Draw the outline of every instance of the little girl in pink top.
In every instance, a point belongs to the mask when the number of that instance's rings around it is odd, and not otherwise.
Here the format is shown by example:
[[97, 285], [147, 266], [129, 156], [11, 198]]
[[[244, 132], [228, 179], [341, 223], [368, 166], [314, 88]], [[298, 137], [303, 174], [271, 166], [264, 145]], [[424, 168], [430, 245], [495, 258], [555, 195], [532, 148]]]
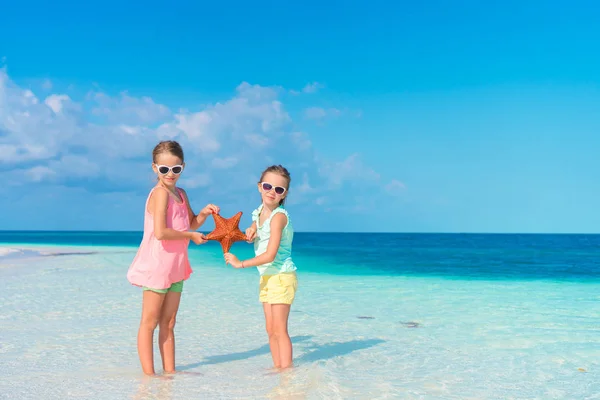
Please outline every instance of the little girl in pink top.
[[150, 192], [145, 204], [144, 217], [144, 232], [141, 244], [127, 274], [130, 283], [143, 288], [142, 316], [138, 333], [138, 352], [143, 371], [146, 375], [154, 375], [153, 344], [154, 330], [158, 324], [159, 330], [158, 342], [164, 371], [169, 374], [175, 371], [175, 350], [174, 327], [183, 287], [183, 282], [189, 278], [192, 271], [188, 257], [188, 246], [190, 240], [199, 245], [207, 242], [204, 234], [196, 231], [211, 213], [219, 213], [219, 207], [209, 204], [197, 215], [193, 213], [185, 191], [175, 185], [185, 167], [183, 151], [179, 143], [172, 141], [162, 141], [153, 150], [153, 170], [157, 175], [157, 184]]

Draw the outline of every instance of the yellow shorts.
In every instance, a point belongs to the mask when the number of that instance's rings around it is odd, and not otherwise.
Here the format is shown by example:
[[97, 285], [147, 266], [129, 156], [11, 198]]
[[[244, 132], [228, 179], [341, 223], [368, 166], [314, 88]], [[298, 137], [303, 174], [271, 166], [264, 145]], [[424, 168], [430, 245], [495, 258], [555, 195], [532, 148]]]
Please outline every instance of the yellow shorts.
[[296, 273], [292, 272], [293, 273], [283, 273], [272, 275], [264, 275], [260, 277], [259, 290], [259, 299], [261, 303], [278, 304], [293, 304], [298, 283]]

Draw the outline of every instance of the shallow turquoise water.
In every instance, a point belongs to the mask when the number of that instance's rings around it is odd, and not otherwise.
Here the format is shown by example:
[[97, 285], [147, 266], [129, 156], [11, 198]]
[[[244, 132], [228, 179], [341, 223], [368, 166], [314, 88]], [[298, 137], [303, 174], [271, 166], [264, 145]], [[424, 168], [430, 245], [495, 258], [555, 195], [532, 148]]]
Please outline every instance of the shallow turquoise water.
[[[135, 233], [129, 241], [113, 235], [77, 233], [50, 238], [41, 234], [11, 236], [11, 242], [0, 246], [0, 363], [3, 367], [0, 398], [15, 399], [129, 399], [140, 398], [185, 399], [289, 398], [316, 399], [590, 399], [600, 393], [598, 374], [600, 315], [596, 236], [495, 235], [465, 238], [461, 235], [391, 235], [382, 241], [378, 252], [366, 244], [374, 235], [356, 235], [356, 243], [335, 243], [339, 236], [298, 235], [297, 256], [300, 286], [290, 319], [290, 332], [294, 343], [296, 368], [286, 374], [272, 374], [261, 308], [257, 301], [258, 276], [254, 270], [235, 270], [224, 265], [219, 246], [206, 245], [190, 249], [194, 272], [185, 287], [177, 328], [177, 367], [185, 373], [168, 380], [141, 378], [134, 342], [140, 315], [140, 291], [127, 283], [125, 275], [135, 251]], [[248, 253], [251, 246], [238, 242], [234, 249]], [[97, 237], [109, 237], [102, 246]]]

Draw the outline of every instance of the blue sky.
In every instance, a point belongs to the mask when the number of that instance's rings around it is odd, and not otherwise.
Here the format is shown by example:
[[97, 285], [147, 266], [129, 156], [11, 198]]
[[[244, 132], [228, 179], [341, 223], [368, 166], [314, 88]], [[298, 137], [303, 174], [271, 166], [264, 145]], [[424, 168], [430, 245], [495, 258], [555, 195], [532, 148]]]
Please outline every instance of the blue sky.
[[197, 211], [209, 201], [221, 205], [224, 216], [243, 210], [245, 224], [258, 200], [254, 184], [264, 165], [281, 162], [291, 170], [293, 179], [288, 206], [298, 231], [521, 232], [600, 232], [600, 216], [595, 207], [600, 193], [600, 163], [597, 156], [600, 139], [600, 31], [595, 17], [600, 9], [595, 2], [509, 1], [494, 5], [474, 1], [413, 3], [369, 2], [303, 2], [299, 4], [230, 2], [225, 6], [206, 2], [153, 3], [104, 1], [101, 5], [34, 2], [4, 5], [0, 18], [0, 159], [6, 175], [0, 190], [0, 229], [66, 229], [141, 230], [144, 202], [151, 183], [150, 151], [160, 138], [175, 138], [183, 143], [188, 167], [181, 182]]

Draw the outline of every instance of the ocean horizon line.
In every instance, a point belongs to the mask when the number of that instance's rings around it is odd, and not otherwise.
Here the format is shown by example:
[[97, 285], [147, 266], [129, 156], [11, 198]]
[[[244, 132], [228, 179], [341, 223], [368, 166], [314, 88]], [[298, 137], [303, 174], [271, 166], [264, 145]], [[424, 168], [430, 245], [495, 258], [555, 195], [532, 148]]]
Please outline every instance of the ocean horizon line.
[[[600, 235], [600, 232], [506, 232], [492, 232], [476, 231], [472, 232], [464, 231], [376, 231], [295, 231], [296, 234], [370, 234], [397, 235], [473, 235], [511, 235], [548, 236], [552, 235], [557, 236], [595, 236]], [[9, 233], [83, 233], [87, 234], [94, 233], [104, 233], [102, 234], [115, 233], [122, 234], [126, 233], [135, 234], [143, 234], [143, 230], [51, 230], [11, 229], [0, 229], [0, 233], [4, 234]], [[199, 232], [207, 233], [211, 230], [199, 230]]]

